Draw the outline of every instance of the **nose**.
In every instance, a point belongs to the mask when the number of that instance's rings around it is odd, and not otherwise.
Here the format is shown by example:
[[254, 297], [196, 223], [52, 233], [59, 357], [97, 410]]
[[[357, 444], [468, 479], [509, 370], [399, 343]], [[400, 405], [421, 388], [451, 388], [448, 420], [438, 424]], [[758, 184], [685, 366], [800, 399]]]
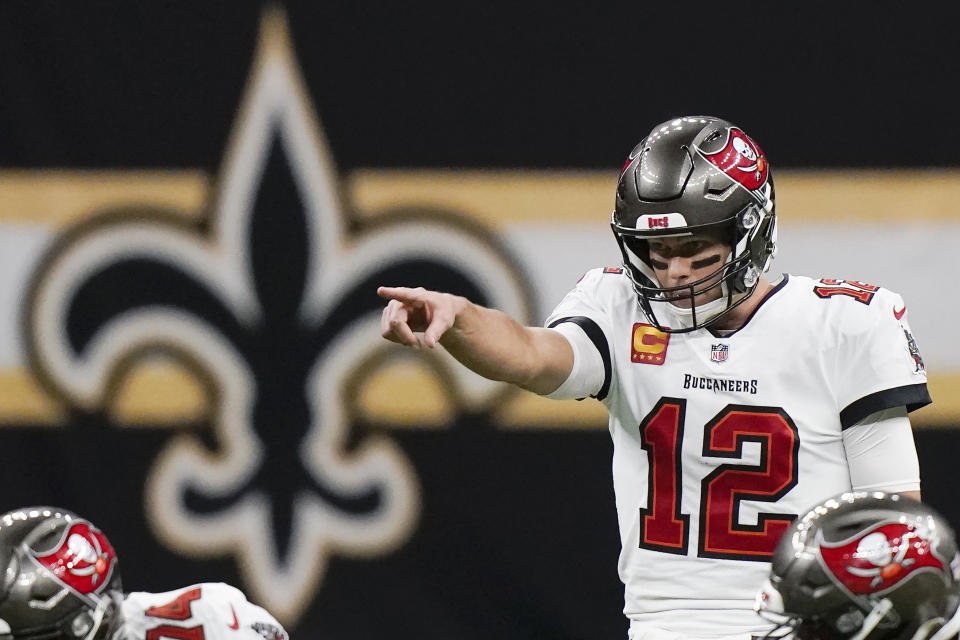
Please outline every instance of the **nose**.
[[667, 278], [671, 285], [680, 284], [689, 278], [691, 273], [691, 260], [687, 258], [675, 256], [668, 259], [666, 272]]

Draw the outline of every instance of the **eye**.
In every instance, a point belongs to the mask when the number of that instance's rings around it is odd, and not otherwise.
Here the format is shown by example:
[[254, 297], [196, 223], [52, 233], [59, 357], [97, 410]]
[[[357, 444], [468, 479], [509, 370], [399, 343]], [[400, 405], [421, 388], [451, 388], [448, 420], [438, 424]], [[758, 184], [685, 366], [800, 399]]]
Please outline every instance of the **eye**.
[[720, 262], [721, 258], [717, 253], [713, 255], [708, 257], [700, 260], [696, 260], [692, 261], [691, 266], [694, 269], [702, 269], [711, 266]]

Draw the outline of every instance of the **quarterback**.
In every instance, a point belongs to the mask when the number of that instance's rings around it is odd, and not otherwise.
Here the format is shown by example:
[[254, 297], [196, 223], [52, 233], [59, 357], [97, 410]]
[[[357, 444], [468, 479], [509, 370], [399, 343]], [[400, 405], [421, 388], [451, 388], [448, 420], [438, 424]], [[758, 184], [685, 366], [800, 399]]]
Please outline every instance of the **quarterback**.
[[249, 602], [238, 589], [223, 583], [202, 583], [163, 593], [123, 592], [116, 552], [105, 535], [90, 522], [66, 510], [43, 506], [13, 510], [0, 516], [0, 570], [3, 576], [0, 588], [0, 640], [286, 640], [285, 630], [267, 611]]
[[658, 125], [632, 150], [619, 176], [611, 225], [623, 259], [622, 266], [589, 270], [539, 327], [525, 327], [500, 312], [442, 292], [382, 286], [378, 293], [389, 300], [382, 314], [382, 336], [405, 345], [439, 343], [465, 365], [484, 376], [555, 398], [596, 398], [607, 406], [613, 447], [613, 477], [621, 539], [620, 567], [631, 639], [746, 638], [770, 630], [753, 610], [755, 592], [767, 576], [775, 545], [797, 515], [824, 498], [848, 490], [879, 490], [919, 497], [919, 467], [907, 413], [930, 402], [922, 359], [908, 326], [905, 303], [898, 294], [866, 282], [785, 275], [773, 281], [764, 276], [776, 251], [777, 232], [773, 176], [765, 153], [741, 128], [712, 116], [678, 118]]

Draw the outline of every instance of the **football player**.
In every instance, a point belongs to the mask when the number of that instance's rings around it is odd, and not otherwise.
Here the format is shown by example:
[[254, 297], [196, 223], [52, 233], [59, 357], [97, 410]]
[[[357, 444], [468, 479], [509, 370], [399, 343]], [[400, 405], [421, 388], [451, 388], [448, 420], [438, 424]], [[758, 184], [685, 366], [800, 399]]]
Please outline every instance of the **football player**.
[[910, 332], [904, 303], [899, 294], [864, 282], [785, 275], [773, 281], [764, 276], [775, 253], [777, 236], [774, 182], [766, 154], [740, 127], [715, 117], [694, 116], [661, 123], [631, 151], [619, 177], [611, 226], [623, 258], [622, 266], [589, 270], [548, 317], [544, 327], [525, 327], [500, 312], [447, 293], [400, 287], [380, 287], [379, 294], [388, 300], [380, 321], [383, 337], [407, 345], [438, 345], [479, 374], [555, 398], [596, 398], [606, 405], [614, 447], [613, 476], [621, 539], [620, 569], [631, 638], [743, 637], [766, 632], [753, 610], [755, 586], [764, 580], [775, 545], [795, 517], [809, 505], [846, 489], [920, 493], [919, 467], [907, 412], [930, 403], [921, 357]]
[[944, 640], [955, 638], [960, 627], [960, 563], [955, 534], [943, 517], [926, 505], [895, 494], [859, 492], [840, 495], [818, 504], [789, 528], [775, 550], [769, 579], [756, 598], [757, 613], [779, 625], [770, 636], [783, 637], [791, 635], [799, 640]]
[[64, 509], [41, 506], [14, 510], [0, 516], [0, 640], [244, 640], [288, 640], [285, 630], [267, 611], [249, 602], [238, 589], [223, 583], [202, 583], [163, 593], [123, 592], [116, 552], [105, 535], [90, 522]]

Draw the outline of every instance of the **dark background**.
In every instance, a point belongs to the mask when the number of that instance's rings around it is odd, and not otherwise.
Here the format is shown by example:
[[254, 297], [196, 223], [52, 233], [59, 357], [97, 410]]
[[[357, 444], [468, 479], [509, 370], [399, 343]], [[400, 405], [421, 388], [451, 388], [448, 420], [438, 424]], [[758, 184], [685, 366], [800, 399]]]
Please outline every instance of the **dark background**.
[[[776, 167], [956, 167], [960, 136], [954, 100], [959, 41], [942, 5], [863, 3], [604, 3], [308, 2], [285, 3], [297, 56], [340, 171], [369, 167], [615, 168], [653, 124], [680, 114], [707, 113], [731, 118], [759, 140]], [[606, 430], [497, 431], [488, 415], [463, 415], [449, 431], [391, 433], [411, 459], [423, 486], [423, 519], [411, 542], [389, 557], [364, 560], [333, 559], [312, 609], [291, 629], [296, 638], [624, 638], [625, 632], [616, 568], [617, 536], [609, 467], [610, 445]], [[0, 2], [0, 168], [217, 168], [250, 69], [261, 11], [260, 2], [127, 2]], [[113, 537], [129, 589], [163, 590], [202, 580], [240, 581], [232, 559], [199, 562], [174, 555], [157, 542], [142, 520], [143, 473], [171, 434], [167, 429], [122, 430], [101, 415], [76, 414], [65, 431], [40, 426], [0, 429], [2, 509], [42, 501], [69, 505], [94, 520]], [[918, 427], [925, 499], [960, 523], [960, 508], [952, 492], [957, 431]]]
[[[949, 3], [598, 2], [312, 2], [285, 2], [298, 58], [340, 167], [616, 167], [652, 124], [681, 114], [706, 113], [728, 117], [761, 142], [775, 167], [954, 166], [960, 142], [953, 89], [960, 59], [960, 45]], [[96, 3], [8, 2], [0, 3], [0, 166], [216, 167], [254, 50], [261, 4], [250, 0], [223, 2], [127, 2], [108, 0]]]

